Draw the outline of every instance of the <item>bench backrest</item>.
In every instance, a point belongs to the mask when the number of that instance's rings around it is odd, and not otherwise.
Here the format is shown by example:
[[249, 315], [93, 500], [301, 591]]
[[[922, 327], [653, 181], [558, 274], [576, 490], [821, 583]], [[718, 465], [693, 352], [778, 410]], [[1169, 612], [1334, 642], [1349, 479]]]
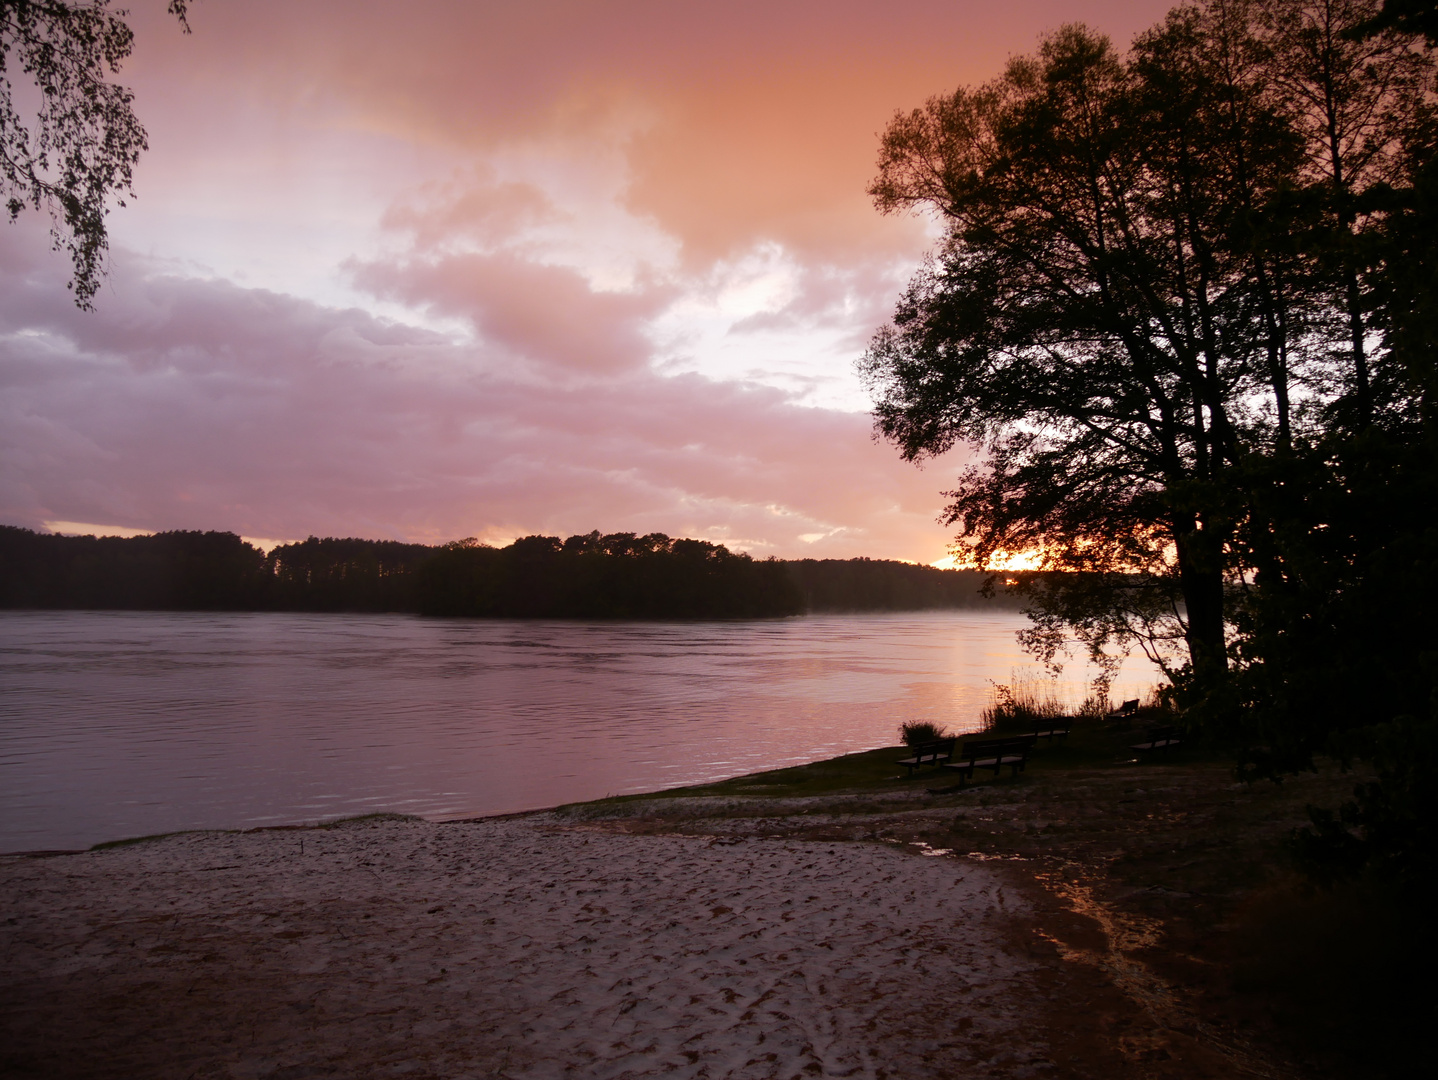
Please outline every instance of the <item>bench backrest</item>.
[[1072, 719], [1055, 721], [1032, 733], [1026, 733], [1023, 737], [1036, 741], [1039, 737], [1047, 737], [1055, 733], [1068, 734], [1072, 727]]
[[933, 757], [951, 755], [958, 737], [950, 737], [948, 738], [924, 742], [912, 747], [914, 756], [920, 760]]
[[1131, 699], [1122, 703], [1120, 707], [1116, 710], [1116, 715], [1132, 715], [1136, 713], [1140, 703], [1139, 699]]
[[1022, 736], [1020, 737], [965, 741], [962, 756], [966, 760], [991, 756], [1001, 756], [1023, 754], [1032, 746], [1034, 741], [1032, 736]]

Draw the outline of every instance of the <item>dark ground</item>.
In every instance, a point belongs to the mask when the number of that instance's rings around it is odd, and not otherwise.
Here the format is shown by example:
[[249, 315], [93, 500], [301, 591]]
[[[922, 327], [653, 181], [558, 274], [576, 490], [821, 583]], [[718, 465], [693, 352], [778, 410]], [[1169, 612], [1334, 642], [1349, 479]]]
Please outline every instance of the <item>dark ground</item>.
[[1145, 760], [1128, 747], [1144, 738], [1142, 721], [1081, 720], [1067, 741], [1040, 745], [1023, 774], [956, 785], [949, 774], [927, 768], [911, 779], [894, 766], [900, 750], [881, 750], [699, 788], [570, 807], [568, 813], [631, 832], [718, 832], [831, 840], [877, 840], [1001, 865], [1030, 895], [1036, 915], [1024, 946], [1070, 961], [1055, 970], [1089, 975], [1055, 993], [1051, 1040], [1074, 1047], [1073, 1075], [1121, 1075], [1180, 1078], [1233, 1076], [1358, 1077], [1431, 1075], [1425, 1039], [1435, 1020], [1422, 928], [1375, 890], [1354, 886], [1327, 891], [1312, 888], [1292, 867], [1285, 840], [1306, 821], [1308, 804], [1333, 806], [1346, 797], [1356, 779], [1332, 766], [1279, 783], [1236, 783], [1230, 763], [1193, 746]]

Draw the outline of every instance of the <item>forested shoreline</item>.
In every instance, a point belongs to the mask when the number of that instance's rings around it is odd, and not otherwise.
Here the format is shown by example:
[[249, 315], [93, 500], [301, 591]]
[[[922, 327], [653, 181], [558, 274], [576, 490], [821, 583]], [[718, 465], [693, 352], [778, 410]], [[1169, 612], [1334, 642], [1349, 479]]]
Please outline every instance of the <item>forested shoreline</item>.
[[706, 541], [624, 533], [523, 537], [503, 548], [466, 541], [437, 546], [350, 538], [311, 538], [264, 552], [229, 532], [173, 531], [131, 538], [51, 535], [0, 525], [0, 609], [288, 611], [526, 618], [751, 618], [830, 612], [892, 611], [979, 607], [1016, 608], [1019, 601], [1002, 593], [987, 598], [980, 593], [988, 575], [978, 571], [943, 570], [888, 560], [759, 560]]

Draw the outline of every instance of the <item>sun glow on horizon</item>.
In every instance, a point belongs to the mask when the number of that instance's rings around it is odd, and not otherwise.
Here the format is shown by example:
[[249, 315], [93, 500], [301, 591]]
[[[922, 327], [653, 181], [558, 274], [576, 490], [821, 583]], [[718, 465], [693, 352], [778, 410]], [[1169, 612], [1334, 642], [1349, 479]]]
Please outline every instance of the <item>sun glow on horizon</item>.
[[983, 565], [978, 565], [961, 553], [952, 550], [942, 558], [931, 563], [933, 567], [941, 569], [976, 569], [992, 572], [999, 572], [1037, 570], [1041, 568], [1043, 557], [1042, 550], [1035, 549], [1013, 553], [999, 551]]
[[105, 525], [71, 521], [45, 520], [40, 523], [48, 532], [59, 535], [131, 538], [153, 535], [153, 530], [111, 525]]

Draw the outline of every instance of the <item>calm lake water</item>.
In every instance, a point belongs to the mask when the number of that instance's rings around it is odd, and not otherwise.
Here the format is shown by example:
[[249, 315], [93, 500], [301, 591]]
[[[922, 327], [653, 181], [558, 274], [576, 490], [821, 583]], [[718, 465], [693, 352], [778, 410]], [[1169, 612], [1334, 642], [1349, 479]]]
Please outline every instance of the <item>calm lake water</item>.
[[[1024, 620], [1013, 612], [949, 612], [712, 623], [607, 623], [427, 620], [413, 617], [268, 614], [0, 612], [0, 851], [66, 848], [175, 830], [317, 822], [376, 810], [445, 818], [501, 813], [706, 781], [895, 743], [900, 721], [928, 718], [958, 731], [973, 729], [993, 682], [1036, 670], [1013, 640]], [[1115, 690], [1130, 697], [1155, 680], [1146, 666], [1133, 662]], [[1081, 697], [1082, 669], [1066, 688]]]

